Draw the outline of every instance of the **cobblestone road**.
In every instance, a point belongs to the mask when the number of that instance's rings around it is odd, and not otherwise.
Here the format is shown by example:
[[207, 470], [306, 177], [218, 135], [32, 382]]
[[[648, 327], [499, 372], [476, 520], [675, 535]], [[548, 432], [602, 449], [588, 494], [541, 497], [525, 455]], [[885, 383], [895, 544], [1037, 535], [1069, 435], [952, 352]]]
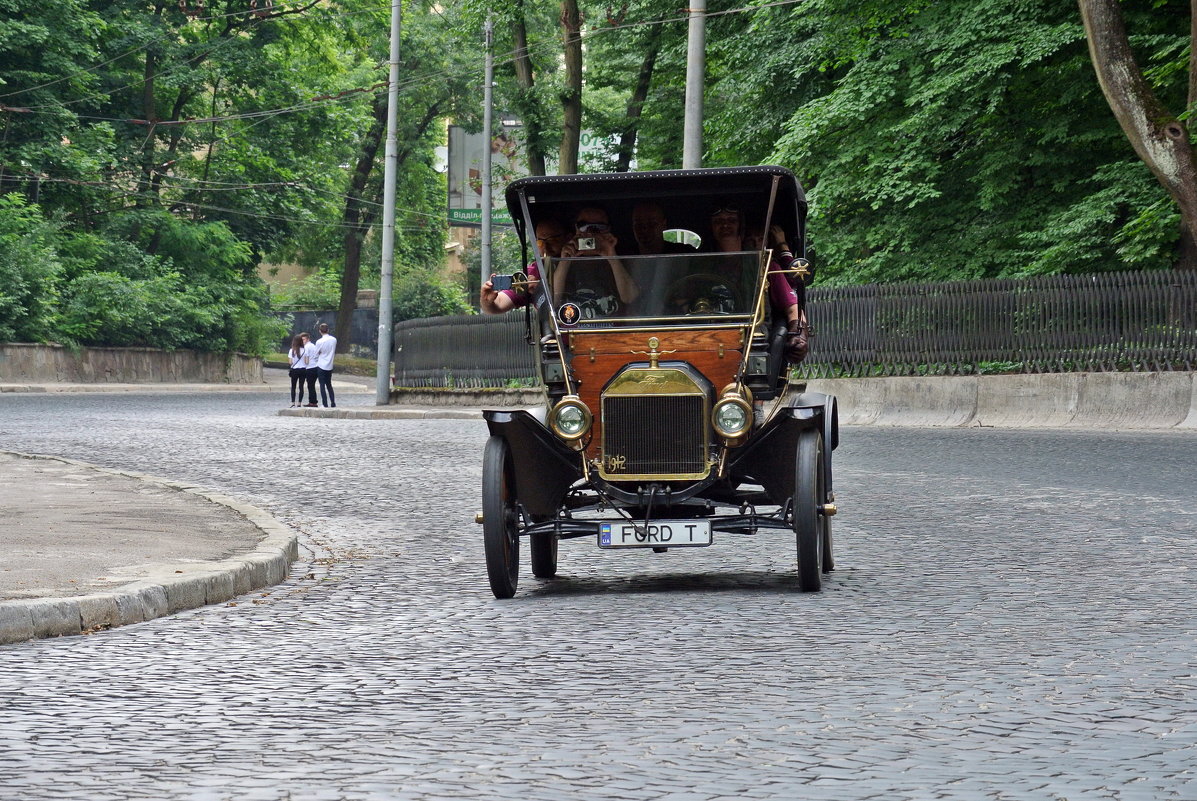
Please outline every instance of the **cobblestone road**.
[[601, 552], [579, 539], [561, 545], [562, 579], [542, 583], [525, 575], [516, 599], [497, 603], [488, 591], [477, 525], [483, 424], [470, 421], [352, 421], [276, 417], [277, 400], [251, 395], [176, 396], [10, 396], [0, 400], [0, 443], [7, 449], [58, 455], [195, 482], [261, 506], [301, 532], [306, 555], [288, 583], [250, 598], [94, 635], [0, 646], [0, 798], [5, 799], [635, 799], [1197, 799], [1197, 435], [962, 430], [846, 430], [837, 456], [837, 569], [815, 595], [795, 591], [792, 539], [775, 535], [721, 541], [714, 548], [656, 554]]

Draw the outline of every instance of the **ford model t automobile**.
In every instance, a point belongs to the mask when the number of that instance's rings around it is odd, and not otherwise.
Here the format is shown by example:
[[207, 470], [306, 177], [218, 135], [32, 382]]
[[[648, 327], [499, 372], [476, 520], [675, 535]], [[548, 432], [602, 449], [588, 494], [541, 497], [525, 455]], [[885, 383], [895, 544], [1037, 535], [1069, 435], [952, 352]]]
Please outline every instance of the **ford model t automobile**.
[[579, 539], [601, 549], [732, 547], [744, 535], [780, 535], [796, 544], [797, 583], [804, 592], [820, 590], [823, 574], [833, 569], [831, 524], [835, 510], [830, 455], [839, 440], [835, 399], [789, 380], [795, 335], [805, 336], [805, 315], [797, 325], [782, 295], [799, 296], [811, 273], [806, 258], [806, 200], [797, 179], [783, 167], [737, 168], [521, 178], [509, 185], [505, 197], [525, 252], [526, 271], [494, 280], [526, 305], [529, 341], [537, 348], [546, 401], [542, 409], [485, 411], [490, 434], [483, 455], [482, 525], [489, 582], [496, 598], [515, 595], [522, 551], [527, 550], [532, 574], [543, 579], [557, 574], [560, 541]]

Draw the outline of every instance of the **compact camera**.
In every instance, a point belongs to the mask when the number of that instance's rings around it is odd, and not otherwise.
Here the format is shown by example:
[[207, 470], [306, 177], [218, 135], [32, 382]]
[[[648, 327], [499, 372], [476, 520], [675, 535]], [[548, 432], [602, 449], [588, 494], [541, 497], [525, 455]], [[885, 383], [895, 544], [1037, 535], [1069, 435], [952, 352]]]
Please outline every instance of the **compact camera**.
[[576, 241], [576, 246], [578, 251], [592, 251], [596, 250], [596, 238], [592, 237], [579, 237]]
[[521, 291], [527, 291], [528, 287], [528, 277], [523, 273], [518, 272], [513, 274], [497, 274], [492, 276], [491, 280], [494, 291], [512, 290]]

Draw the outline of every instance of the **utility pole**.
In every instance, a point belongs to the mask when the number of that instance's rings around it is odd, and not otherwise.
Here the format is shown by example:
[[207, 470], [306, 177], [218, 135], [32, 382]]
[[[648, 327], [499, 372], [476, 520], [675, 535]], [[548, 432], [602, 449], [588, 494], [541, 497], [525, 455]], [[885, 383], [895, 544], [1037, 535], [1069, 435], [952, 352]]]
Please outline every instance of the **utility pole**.
[[392, 301], [397, 167], [397, 117], [401, 15], [401, 0], [392, 0], [391, 13], [387, 119], [384, 172], [384, 197], [382, 221], [382, 245], [377, 364], [376, 405], [386, 405], [390, 402], [391, 379], [391, 354], [393, 342]]
[[682, 169], [696, 169], [702, 166], [703, 140], [703, 98], [705, 74], [705, 26], [706, 0], [691, 0], [689, 4], [688, 41], [684, 120], [683, 153]]
[[485, 39], [484, 101], [482, 180], [481, 219], [481, 277], [480, 286], [488, 280], [492, 271], [492, 238], [491, 221], [493, 207], [491, 174], [492, 170], [492, 128], [493, 51], [492, 47], [493, 29], [492, 21], [489, 15], [484, 27]]

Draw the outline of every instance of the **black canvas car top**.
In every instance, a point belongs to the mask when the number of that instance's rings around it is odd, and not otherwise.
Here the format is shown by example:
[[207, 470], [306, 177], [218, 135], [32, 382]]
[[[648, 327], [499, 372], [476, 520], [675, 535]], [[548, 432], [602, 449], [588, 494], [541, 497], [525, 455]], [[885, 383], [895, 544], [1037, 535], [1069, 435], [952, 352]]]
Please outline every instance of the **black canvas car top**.
[[568, 225], [577, 209], [587, 206], [598, 206], [606, 210], [616, 230], [626, 232], [633, 207], [640, 202], [658, 202], [665, 211], [669, 228], [685, 228], [705, 237], [710, 214], [719, 208], [734, 208], [742, 212], [748, 225], [763, 225], [770, 198], [774, 197], [771, 223], [781, 225], [790, 237], [803, 241], [805, 232], [806, 200], [802, 188], [793, 173], [781, 166], [746, 166], [741, 167], [550, 176], [530, 176], [513, 181], [506, 189], [505, 199], [522, 243], [527, 243], [527, 222], [521, 200], [526, 200], [532, 226], [546, 217], [554, 217]]

